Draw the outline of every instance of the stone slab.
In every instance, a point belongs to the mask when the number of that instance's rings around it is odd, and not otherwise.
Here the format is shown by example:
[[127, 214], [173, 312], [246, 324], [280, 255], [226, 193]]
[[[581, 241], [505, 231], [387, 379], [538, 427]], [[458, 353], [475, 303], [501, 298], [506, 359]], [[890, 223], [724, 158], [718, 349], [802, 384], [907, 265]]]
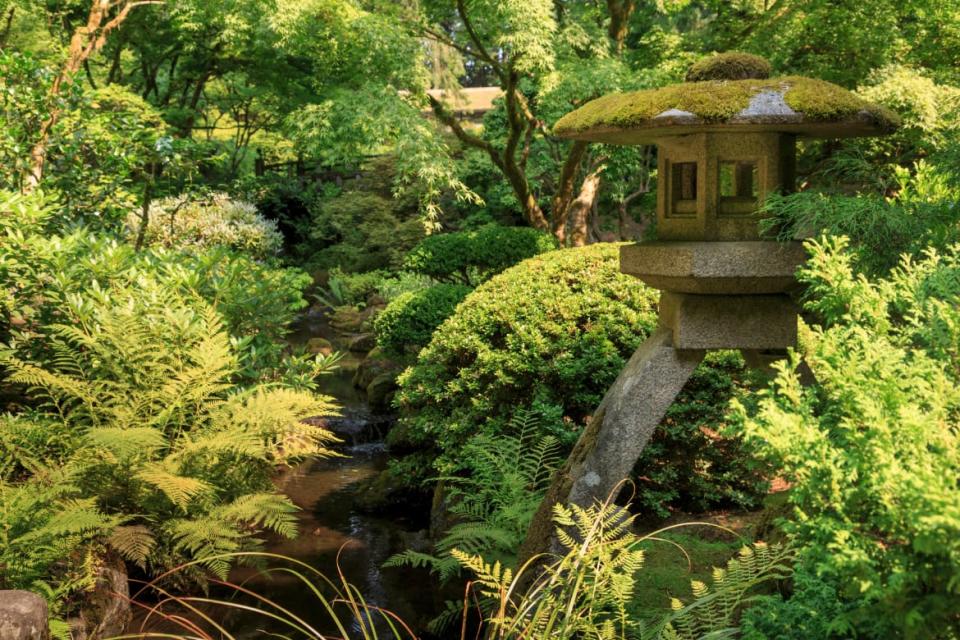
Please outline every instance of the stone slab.
[[796, 346], [798, 313], [797, 307], [787, 295], [762, 295], [726, 296], [683, 294], [664, 292], [660, 301], [660, 324], [671, 330], [673, 345], [679, 349], [745, 349], [750, 350], [783, 349]]
[[768, 294], [783, 293], [796, 287], [795, 271], [806, 261], [806, 253], [800, 242], [744, 241], [722, 242], [661, 241], [621, 246], [621, 272], [635, 276], [656, 289], [681, 293], [719, 295], [724, 294]]
[[0, 590], [0, 640], [48, 640], [49, 632], [47, 619], [48, 613], [47, 605], [44, 599], [38, 595], [30, 592], [17, 590]]

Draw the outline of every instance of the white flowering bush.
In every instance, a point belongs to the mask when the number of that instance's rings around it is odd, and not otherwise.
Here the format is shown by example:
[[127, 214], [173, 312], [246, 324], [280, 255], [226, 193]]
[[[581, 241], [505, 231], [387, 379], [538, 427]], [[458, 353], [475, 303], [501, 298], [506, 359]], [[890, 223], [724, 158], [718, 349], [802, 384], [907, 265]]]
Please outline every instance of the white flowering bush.
[[[184, 195], [160, 199], [152, 203], [149, 209], [149, 221], [144, 238], [145, 245], [158, 245], [181, 249], [202, 249], [214, 246], [226, 246], [257, 257], [264, 257], [277, 254], [282, 248], [283, 238], [274, 221], [264, 218], [251, 203], [234, 199], [224, 193], [214, 193], [202, 196]], [[128, 236], [133, 240], [139, 235], [142, 221], [140, 212], [130, 212], [127, 223]]]

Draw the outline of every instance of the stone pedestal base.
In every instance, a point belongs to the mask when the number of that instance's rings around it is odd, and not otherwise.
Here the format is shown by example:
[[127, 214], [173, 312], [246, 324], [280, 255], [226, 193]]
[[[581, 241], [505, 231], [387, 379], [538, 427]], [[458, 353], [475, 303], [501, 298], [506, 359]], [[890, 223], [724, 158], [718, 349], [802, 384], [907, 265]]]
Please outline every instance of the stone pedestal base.
[[546, 552], [561, 552], [557, 544], [552, 516], [554, 504], [576, 504], [583, 507], [605, 500], [630, 473], [650, 437], [672, 403], [709, 349], [741, 349], [749, 365], [769, 370], [773, 361], [786, 355], [786, 348], [795, 346], [797, 333], [797, 311], [788, 296], [719, 296], [664, 293], [661, 302], [661, 326], [637, 350], [606, 394], [563, 467], [556, 472], [545, 496], [533, 519], [519, 554], [519, 564]]
[[794, 346], [797, 340], [797, 308], [787, 295], [704, 295], [663, 292], [660, 301], [660, 324], [672, 331], [673, 344], [676, 349], [742, 349], [753, 350], [784, 349]]

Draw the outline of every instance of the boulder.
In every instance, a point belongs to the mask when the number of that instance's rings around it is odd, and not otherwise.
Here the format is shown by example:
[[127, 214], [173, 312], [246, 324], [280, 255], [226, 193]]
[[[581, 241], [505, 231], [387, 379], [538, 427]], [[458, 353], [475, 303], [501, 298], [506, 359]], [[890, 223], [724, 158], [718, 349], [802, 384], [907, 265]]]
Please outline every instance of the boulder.
[[388, 371], [375, 376], [366, 388], [366, 392], [368, 403], [374, 411], [384, 413], [391, 411], [391, 403], [398, 387], [396, 380], [397, 376], [395, 372]]
[[376, 337], [372, 334], [367, 333], [358, 335], [351, 339], [348, 345], [349, 351], [356, 353], [366, 353], [372, 351], [377, 346]]
[[121, 635], [132, 618], [130, 599], [128, 576], [124, 562], [117, 555], [109, 555], [101, 561], [101, 565], [98, 570], [94, 589], [86, 597], [82, 604], [79, 617], [69, 620], [73, 640], [96, 640], [115, 637]]
[[48, 612], [46, 601], [38, 595], [27, 591], [11, 590], [0, 590], [0, 637], [4, 640], [45, 640], [49, 639]]
[[366, 390], [371, 384], [376, 377], [384, 373], [392, 373], [395, 378], [403, 369], [402, 365], [389, 358], [378, 348], [371, 349], [366, 357], [357, 368], [353, 380], [353, 385], [359, 389]]
[[342, 306], [335, 309], [329, 317], [330, 325], [337, 331], [343, 334], [349, 334], [361, 331], [364, 324], [365, 318], [360, 310], [354, 306]]
[[326, 356], [331, 354], [336, 350], [330, 341], [324, 338], [319, 337], [309, 338], [305, 346], [306, 351], [312, 354], [322, 354]]

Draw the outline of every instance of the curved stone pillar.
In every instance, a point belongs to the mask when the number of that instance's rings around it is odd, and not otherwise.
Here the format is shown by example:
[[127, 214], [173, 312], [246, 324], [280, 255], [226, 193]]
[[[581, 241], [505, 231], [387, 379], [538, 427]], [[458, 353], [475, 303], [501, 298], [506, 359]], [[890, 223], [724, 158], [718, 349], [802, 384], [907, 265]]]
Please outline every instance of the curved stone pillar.
[[703, 350], [679, 350], [672, 347], [672, 330], [660, 327], [636, 351], [606, 394], [563, 467], [556, 473], [544, 499], [535, 515], [519, 555], [521, 563], [535, 555], [551, 549], [554, 530], [552, 515], [554, 505], [558, 503], [588, 507], [596, 500], [604, 500], [624, 478], [628, 477], [647, 442], [669, 407], [705, 355]]

